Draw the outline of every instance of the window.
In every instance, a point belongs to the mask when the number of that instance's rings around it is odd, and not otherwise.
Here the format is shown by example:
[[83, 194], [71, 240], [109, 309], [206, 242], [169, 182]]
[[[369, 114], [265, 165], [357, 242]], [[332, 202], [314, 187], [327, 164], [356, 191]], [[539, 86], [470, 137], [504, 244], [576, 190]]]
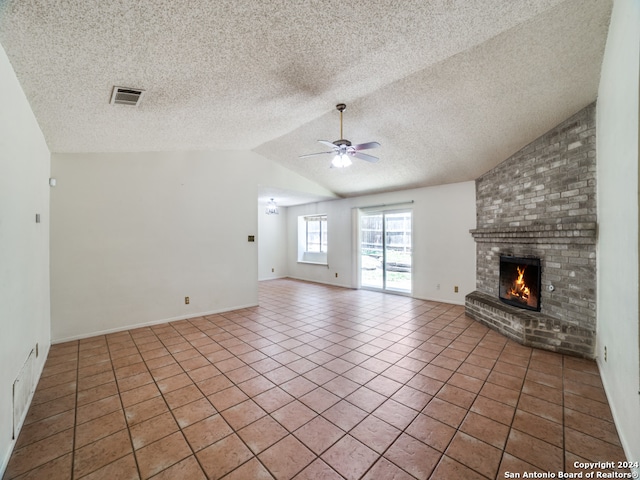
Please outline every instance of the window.
[[326, 215], [305, 217], [306, 233], [306, 252], [327, 252], [327, 218]]
[[311, 215], [298, 217], [298, 262], [311, 263], [327, 265], [327, 214], [321, 215]]

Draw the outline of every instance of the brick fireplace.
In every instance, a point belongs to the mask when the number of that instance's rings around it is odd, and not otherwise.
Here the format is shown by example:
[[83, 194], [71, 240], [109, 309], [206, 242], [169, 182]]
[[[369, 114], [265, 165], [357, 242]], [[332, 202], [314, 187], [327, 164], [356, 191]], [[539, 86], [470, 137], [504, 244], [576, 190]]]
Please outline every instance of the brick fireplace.
[[[589, 358], [594, 356], [596, 320], [596, 158], [595, 131], [595, 103], [579, 112], [527, 146], [476, 180], [477, 228], [471, 231], [476, 243], [477, 273], [476, 290], [465, 297], [467, 315], [523, 344]], [[539, 311], [526, 310], [499, 300], [500, 256], [539, 259], [540, 273]]]

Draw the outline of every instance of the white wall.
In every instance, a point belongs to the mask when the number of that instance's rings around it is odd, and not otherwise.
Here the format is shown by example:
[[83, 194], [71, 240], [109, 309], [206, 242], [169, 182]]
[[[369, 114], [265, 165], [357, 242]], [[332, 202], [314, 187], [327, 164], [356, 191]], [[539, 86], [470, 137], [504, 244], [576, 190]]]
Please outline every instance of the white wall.
[[[14, 444], [12, 437], [13, 414], [12, 409], [12, 385], [32, 349], [39, 343], [39, 354], [35, 366], [38, 376], [46, 358], [50, 342], [49, 261], [49, 185], [50, 154], [41, 131], [4, 51], [0, 45], [0, 330], [0, 477], [3, 472]], [[40, 213], [41, 223], [35, 224], [35, 214]]]
[[[288, 213], [289, 275], [295, 278], [354, 288], [358, 286], [358, 272], [355, 268], [358, 250], [354, 240], [357, 229], [354, 210], [368, 206], [412, 201], [415, 203], [405, 206], [413, 211], [413, 297], [463, 305], [465, 294], [475, 290], [475, 244], [469, 230], [476, 228], [475, 182], [461, 183], [430, 187], [316, 203], [290, 208]], [[327, 213], [328, 245], [328, 266], [312, 265], [297, 262], [297, 218], [302, 215]], [[458, 293], [454, 293], [454, 285], [459, 287]]]
[[[636, 0], [615, 0], [602, 70], [597, 109], [598, 209], [599, 228], [598, 257], [598, 324], [597, 328], [598, 348], [598, 364], [623, 446], [629, 461], [640, 461], [640, 426], [639, 287], [638, 229], [639, 209], [638, 147], [639, 111], [640, 3]], [[607, 346], [607, 360], [602, 354]]]
[[265, 215], [266, 203], [260, 203], [258, 207], [258, 234], [257, 238], [258, 246], [258, 280], [265, 280], [284, 277], [288, 276], [287, 253], [287, 231], [288, 207], [278, 207], [280, 213], [276, 215]]
[[[51, 195], [51, 288], [52, 338], [55, 342], [170, 320], [257, 305], [258, 244], [246, 241], [249, 234], [258, 237], [257, 208], [258, 184], [324, 195], [331, 194], [323, 188], [251, 152], [148, 152], [135, 153], [53, 154], [51, 167], [58, 184]], [[190, 305], [185, 305], [185, 296], [190, 296]]]

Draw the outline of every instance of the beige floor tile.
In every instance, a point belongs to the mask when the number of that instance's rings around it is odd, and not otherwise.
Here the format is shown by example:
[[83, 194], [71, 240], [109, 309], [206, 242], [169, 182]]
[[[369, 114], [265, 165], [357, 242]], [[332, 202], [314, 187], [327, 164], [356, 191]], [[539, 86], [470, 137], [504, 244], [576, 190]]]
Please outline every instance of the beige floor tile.
[[240, 439], [236, 434], [232, 434], [200, 451], [196, 455], [200, 464], [209, 478], [221, 478], [253, 457], [252, 453]]
[[124, 430], [120, 431], [107, 437], [101, 439], [80, 448], [75, 451], [74, 462], [74, 477], [79, 478], [95, 471], [131, 453], [132, 449], [131, 442], [128, 431]]
[[289, 435], [284, 438], [258, 455], [260, 460], [273, 474], [277, 479], [291, 479], [313, 461], [316, 457], [313, 452], [309, 449], [293, 435]]
[[465, 316], [463, 306], [282, 279], [260, 283], [260, 306], [113, 333], [52, 346], [25, 422], [3, 479], [125, 479], [224, 478], [228, 480], [383, 478], [502, 478], [506, 472], [559, 471], [576, 461], [623, 459], [623, 453], [595, 362], [523, 347]]
[[160, 439], [141, 448], [135, 452], [142, 479], [148, 478], [177, 463], [191, 455], [192, 453], [181, 431], [175, 433]]

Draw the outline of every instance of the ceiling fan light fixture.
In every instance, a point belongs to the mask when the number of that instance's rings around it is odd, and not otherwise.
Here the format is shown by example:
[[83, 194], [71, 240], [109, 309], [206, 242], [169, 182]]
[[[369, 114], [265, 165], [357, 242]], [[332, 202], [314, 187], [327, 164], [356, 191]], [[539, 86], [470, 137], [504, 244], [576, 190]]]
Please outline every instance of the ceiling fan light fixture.
[[268, 215], [277, 215], [279, 214], [279, 210], [273, 198], [271, 198], [267, 205], [265, 212]]
[[332, 162], [332, 166], [336, 168], [344, 168], [349, 166], [353, 163], [347, 154], [338, 154], [333, 158]]
[[317, 141], [332, 150], [322, 152], [300, 155], [299, 158], [305, 158], [320, 155], [334, 155], [331, 165], [332, 168], [344, 168], [352, 165], [352, 161], [350, 157], [354, 157], [360, 160], [364, 160], [368, 162], [374, 163], [378, 161], [378, 157], [363, 153], [362, 151], [382, 146], [377, 142], [370, 142], [353, 145], [352, 142], [343, 138], [343, 134], [342, 121], [343, 113], [346, 108], [345, 104], [340, 103], [335, 106], [340, 114], [340, 139], [332, 142], [324, 140]]

